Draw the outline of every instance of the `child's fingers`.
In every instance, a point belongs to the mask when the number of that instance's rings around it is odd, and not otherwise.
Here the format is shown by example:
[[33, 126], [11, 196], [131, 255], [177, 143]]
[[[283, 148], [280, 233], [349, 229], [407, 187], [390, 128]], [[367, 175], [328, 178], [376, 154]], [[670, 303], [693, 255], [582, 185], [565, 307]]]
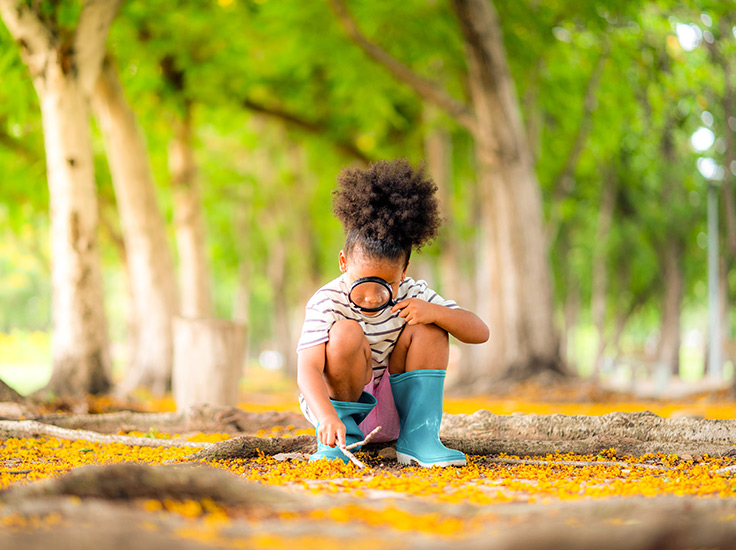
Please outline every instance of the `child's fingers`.
[[335, 445], [336, 437], [336, 431], [333, 426], [329, 425], [324, 426], [320, 426], [320, 429], [318, 430], [319, 440], [322, 444], [332, 447], [336, 446]]
[[342, 426], [337, 427], [335, 435], [335, 442], [338, 447], [342, 447], [346, 446], [346, 430], [343, 424]]

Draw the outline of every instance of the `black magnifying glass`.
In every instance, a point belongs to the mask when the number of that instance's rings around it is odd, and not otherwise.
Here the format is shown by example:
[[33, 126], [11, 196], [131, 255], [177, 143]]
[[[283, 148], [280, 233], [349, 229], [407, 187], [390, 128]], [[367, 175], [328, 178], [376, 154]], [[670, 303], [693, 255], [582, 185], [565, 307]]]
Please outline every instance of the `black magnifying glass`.
[[375, 313], [395, 304], [393, 297], [393, 291], [391, 285], [383, 279], [378, 277], [363, 277], [354, 281], [350, 287], [348, 297], [351, 303], [361, 311], [367, 313]]

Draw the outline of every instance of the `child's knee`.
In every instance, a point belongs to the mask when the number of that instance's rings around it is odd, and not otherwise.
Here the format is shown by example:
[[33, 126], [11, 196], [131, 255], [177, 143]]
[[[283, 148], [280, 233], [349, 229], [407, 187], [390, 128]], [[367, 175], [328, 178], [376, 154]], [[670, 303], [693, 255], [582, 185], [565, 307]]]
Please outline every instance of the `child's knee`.
[[367, 342], [362, 328], [358, 322], [346, 319], [334, 323], [329, 332], [329, 337], [328, 346], [333, 352], [342, 353], [353, 353], [363, 349]]
[[419, 342], [423, 345], [430, 343], [440, 345], [449, 345], [449, 337], [447, 331], [435, 324], [421, 324], [417, 325], [407, 326], [405, 330], [410, 329], [411, 342], [415, 344]]

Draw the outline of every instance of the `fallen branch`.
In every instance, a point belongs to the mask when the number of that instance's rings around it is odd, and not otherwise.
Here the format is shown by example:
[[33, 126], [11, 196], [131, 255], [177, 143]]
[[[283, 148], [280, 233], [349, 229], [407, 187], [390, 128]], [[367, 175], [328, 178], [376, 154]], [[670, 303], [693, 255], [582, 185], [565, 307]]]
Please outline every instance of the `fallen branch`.
[[196, 443], [179, 440], [173, 440], [142, 437], [104, 435], [99, 433], [85, 430], [71, 430], [29, 420], [23, 421], [0, 421], [0, 439], [46, 436], [74, 441], [81, 440], [97, 443], [107, 444], [112, 443], [121, 443], [127, 445], [143, 447], [188, 447], [200, 449], [214, 444], [201, 442]]

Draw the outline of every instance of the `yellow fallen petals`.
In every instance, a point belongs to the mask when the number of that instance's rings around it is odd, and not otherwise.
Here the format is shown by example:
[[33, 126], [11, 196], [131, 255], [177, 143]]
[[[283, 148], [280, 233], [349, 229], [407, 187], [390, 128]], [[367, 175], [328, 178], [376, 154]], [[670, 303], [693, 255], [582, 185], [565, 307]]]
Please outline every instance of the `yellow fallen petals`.
[[[363, 498], [399, 496], [420, 498], [453, 504], [491, 505], [512, 501], [527, 502], [546, 502], [550, 499], [565, 500], [641, 495], [653, 497], [663, 495], [736, 497], [736, 476], [729, 474], [714, 474], [715, 470], [731, 463], [728, 459], [705, 459], [699, 463], [678, 460], [674, 455], [648, 455], [616, 461], [615, 451], [610, 450], [595, 456], [581, 456], [557, 453], [536, 459], [549, 462], [545, 465], [531, 464], [495, 464], [473, 456], [466, 467], [432, 468], [405, 467], [397, 471], [369, 469], [362, 471], [338, 461], [294, 462], [278, 462], [269, 456], [247, 461], [219, 461], [212, 464], [238, 474], [247, 479], [270, 485], [286, 485], [303, 488], [316, 493], [344, 493]], [[654, 464], [662, 469], [647, 469], [643, 466]], [[361, 458], [370, 462], [370, 457]]]
[[129, 462], [135, 462], [147, 464], [158, 464], [168, 460], [178, 460], [195, 452], [197, 448], [170, 447], [144, 447], [130, 446], [120, 443], [101, 444], [84, 441], [71, 441], [48, 437], [18, 439], [12, 438], [0, 442], [0, 490], [16, 483], [53, 477], [66, 473], [74, 468], [87, 465], [102, 465]]
[[[430, 469], [381, 465], [380, 459], [359, 453], [359, 458], [370, 466], [363, 470], [339, 461], [278, 461], [262, 454], [258, 458], [214, 461], [210, 465], [235, 473], [245, 479], [268, 485], [284, 486], [292, 491], [352, 497], [361, 501], [308, 512], [280, 513], [277, 518], [284, 521], [308, 520], [359, 525], [368, 531], [385, 528], [417, 534], [461, 538], [477, 531], [483, 523], [493, 519], [482, 507], [510, 502], [532, 502], [554, 506], [561, 501], [634, 496], [656, 497], [661, 495], [736, 498], [736, 473], [716, 471], [734, 464], [734, 459], [709, 457], [681, 460], [674, 455], [650, 454], [639, 457], [618, 456], [615, 449], [606, 449], [595, 455], [580, 455], [553, 453], [540, 457], [506, 457], [520, 461], [512, 463], [492, 462], [484, 457], [469, 457], [467, 466]], [[192, 453], [193, 448], [133, 447], [117, 443], [103, 444], [43, 437], [35, 439], [8, 439], [0, 442], [0, 489], [31, 480], [58, 476], [80, 466], [111, 464], [130, 461], [151, 464], [180, 459]], [[257, 526], [262, 515], [230, 510], [209, 499], [196, 500], [148, 499], [136, 504], [150, 514], [175, 514], [187, 520], [177, 535], [217, 544], [223, 543], [223, 533], [233, 518], [229, 514]], [[0, 528], [23, 530], [43, 529], [62, 520], [59, 516], [20, 516], [0, 511]], [[418, 501], [466, 506], [463, 516], [457, 517], [450, 513], [410, 513], [396, 502]], [[298, 538], [256, 534], [238, 539], [245, 547], [266, 548], [268, 544], [295, 545]], [[333, 539], [305, 540], [302, 548], [330, 548]], [[153, 436], [179, 438], [178, 434], [153, 432]], [[274, 428], [276, 434], [288, 433], [293, 427]], [[200, 438], [227, 438], [227, 434], [214, 434]], [[721, 521], [732, 521], [734, 517], [724, 516]]]

